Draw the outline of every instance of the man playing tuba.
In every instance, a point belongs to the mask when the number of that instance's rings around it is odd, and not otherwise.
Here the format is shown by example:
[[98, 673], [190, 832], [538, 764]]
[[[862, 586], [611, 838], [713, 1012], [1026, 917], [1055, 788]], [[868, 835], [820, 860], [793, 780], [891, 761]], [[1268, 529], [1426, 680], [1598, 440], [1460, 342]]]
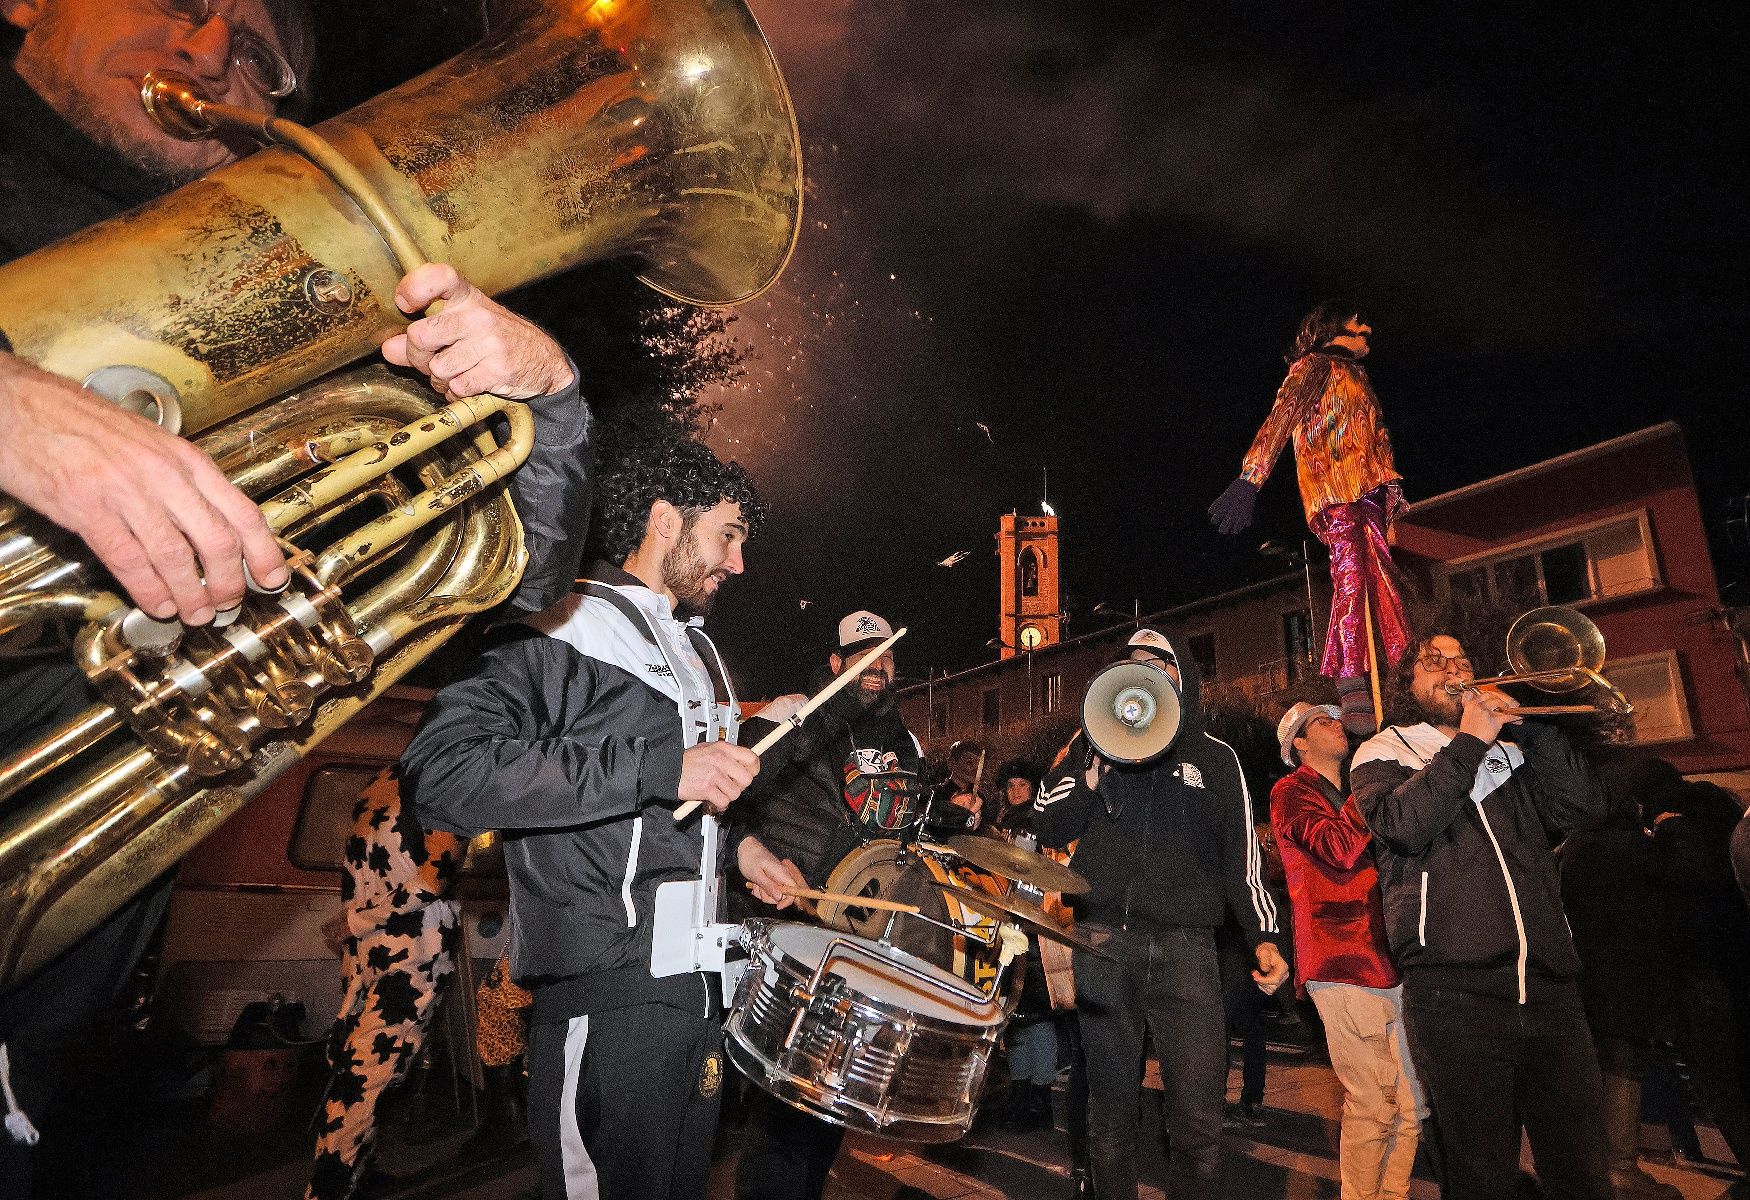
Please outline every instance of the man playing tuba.
[[[313, 35], [303, 0], [7, 0], [0, 11], [22, 36], [0, 77], [0, 260], [7, 262], [131, 208], [240, 156], [239, 148], [220, 140], [184, 142], [164, 133], [141, 109], [138, 81], [149, 70], [179, 71], [215, 99], [268, 114], [293, 100], [312, 67]], [[137, 603], [150, 614], [202, 625], [242, 599], [245, 572], [270, 588], [287, 579], [283, 557], [259, 511], [191, 443], [11, 354], [0, 311], [0, 490], [81, 537]], [[395, 294], [398, 307], [411, 314], [442, 298], [449, 304], [440, 317], [419, 320], [383, 348], [389, 361], [419, 369], [448, 398], [489, 392], [533, 401], [538, 445], [548, 469], [522, 472], [511, 484], [518, 507], [554, 518], [529, 524], [530, 571], [513, 606], [523, 612], [541, 609], [569, 586], [582, 546], [560, 536], [586, 520], [588, 417], [569, 358], [545, 332], [498, 305], [447, 266], [435, 263], [408, 274]], [[73, 1087], [67, 1056], [118, 992], [163, 914], [169, 888], [166, 875], [29, 980], [0, 997], [0, 1032], [17, 1106], [0, 1138], [0, 1196], [31, 1194], [29, 1146], [38, 1136], [27, 1115], [44, 1113], [61, 1090]], [[88, 704], [84, 677], [63, 655], [51, 660], [10, 660], [7, 701], [0, 711], [0, 745], [7, 753]]]

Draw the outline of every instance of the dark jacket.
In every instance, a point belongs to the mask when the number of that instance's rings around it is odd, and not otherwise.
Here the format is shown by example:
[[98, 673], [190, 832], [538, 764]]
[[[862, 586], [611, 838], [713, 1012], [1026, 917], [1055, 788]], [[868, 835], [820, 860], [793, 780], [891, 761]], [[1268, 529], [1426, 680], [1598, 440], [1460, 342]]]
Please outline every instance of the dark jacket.
[[[840, 859], [869, 838], [899, 835], [862, 823], [847, 802], [845, 793], [847, 765], [855, 750], [894, 753], [900, 770], [913, 773], [915, 784], [921, 784], [922, 752], [891, 699], [873, 708], [865, 707], [848, 686], [832, 697], [765, 755], [759, 777], [730, 812], [737, 826], [755, 834], [771, 852], [794, 862], [812, 886], [820, 887]], [[832, 676], [823, 670], [811, 682], [811, 691], [823, 686]], [[750, 724], [746, 742], [754, 741], [757, 733]]]
[[1563, 901], [1581, 966], [1578, 986], [1594, 1035], [1639, 1041], [1672, 1039], [1678, 1036], [1676, 979], [1678, 934], [1669, 888], [1660, 878], [1660, 863], [1651, 839], [1634, 819], [1621, 819], [1601, 829], [1577, 831], [1564, 840], [1558, 854]]
[[[9, 61], [0, 63], [0, 264], [4, 264], [98, 222], [120, 214], [160, 194], [165, 187], [110, 151], [95, 145], [57, 115], [14, 71]], [[13, 657], [3, 669], [8, 698], [0, 724], [0, 754], [8, 754], [39, 736], [45, 729], [76, 714], [91, 702], [85, 678], [63, 651], [45, 657]], [[0, 310], [0, 350], [8, 349], [6, 312]]]
[[[425, 827], [470, 836], [486, 830], [502, 830], [512, 898], [511, 976], [536, 992], [537, 1020], [653, 1001], [689, 1008], [705, 1002], [702, 975], [650, 976], [654, 894], [662, 882], [698, 878], [703, 846], [700, 820], [674, 821], [682, 754], [696, 731], [683, 731], [681, 712], [694, 713], [683, 670], [659, 670], [662, 655], [633, 632], [631, 622], [595, 599], [564, 601], [566, 620], [551, 636], [520, 625], [505, 628], [483, 656], [476, 673], [439, 691], [400, 763]], [[659, 631], [671, 645], [683, 636], [672, 616]]]
[[1200, 704], [1200, 684], [1194, 657], [1174, 642], [1182, 677], [1182, 724], [1174, 744], [1164, 756], [1140, 767], [1112, 766], [1094, 791], [1086, 786], [1087, 745], [1082, 735], [1042, 783], [1035, 805], [1034, 830], [1044, 846], [1063, 847], [1080, 838], [1071, 866], [1088, 880], [1091, 889], [1075, 903], [1080, 920], [1147, 934], [1173, 925], [1216, 929], [1230, 910], [1250, 943], [1283, 941], [1277, 908], [1264, 883], [1251, 799], [1234, 749], [1205, 731]]
[[1587, 760], [1550, 724], [1531, 719], [1516, 728], [1515, 740], [1486, 744], [1463, 732], [1449, 740], [1430, 724], [1387, 728], [1358, 748], [1349, 777], [1360, 812], [1373, 832], [1390, 946], [1409, 982], [1525, 1001], [1577, 976], [1579, 963], [1564, 915], [1552, 845], [1555, 835], [1601, 820], [1607, 810], [1604, 795]]

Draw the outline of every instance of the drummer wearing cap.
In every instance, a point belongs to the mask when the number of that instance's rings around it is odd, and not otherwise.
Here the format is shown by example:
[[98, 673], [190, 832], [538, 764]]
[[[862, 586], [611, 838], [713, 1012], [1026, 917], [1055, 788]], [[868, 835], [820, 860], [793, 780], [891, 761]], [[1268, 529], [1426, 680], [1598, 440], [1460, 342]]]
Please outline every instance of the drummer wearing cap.
[[1345, 1090], [1339, 1158], [1343, 1200], [1400, 1200], [1407, 1195], [1426, 1105], [1411, 1062], [1403, 1021], [1400, 976], [1388, 952], [1380, 887], [1371, 849], [1372, 837], [1352, 797], [1345, 799], [1344, 770], [1350, 748], [1338, 707], [1300, 702], [1289, 708], [1278, 723], [1277, 736], [1283, 762], [1293, 770], [1271, 790], [1271, 814], [1295, 916], [1293, 926], [1297, 989], [1311, 996], [1324, 1023], [1332, 1066]]
[[[895, 660], [891, 648], [807, 718], [802, 727], [763, 756], [760, 776], [747, 795], [742, 817], [770, 849], [795, 863], [812, 887], [820, 887], [841, 858], [867, 840], [907, 835], [921, 815], [922, 748], [902, 720], [894, 690]], [[892, 636], [892, 625], [874, 613], [860, 609], [839, 621], [836, 645], [808, 683], [810, 695], [851, 668], [860, 654]]]
[[[893, 688], [895, 661], [891, 649], [872, 662], [762, 758], [760, 774], [741, 802], [740, 818], [761, 843], [799, 868], [811, 886], [822, 887], [835, 866], [848, 854], [870, 839], [910, 837], [921, 815], [922, 748], [902, 720]], [[814, 1200], [820, 1196], [843, 1139], [843, 1128], [791, 1108], [761, 1091], [750, 1099], [746, 1137], [736, 1173], [735, 1194], [738, 1200]], [[839, 621], [835, 646], [809, 683], [810, 694], [853, 667], [859, 655], [892, 636], [891, 623], [873, 612], [859, 609]]]
[[1043, 782], [1035, 806], [1035, 831], [1044, 846], [1061, 847], [1080, 839], [1071, 865], [1090, 885], [1077, 902], [1080, 930], [1105, 944], [1110, 960], [1076, 951], [1074, 971], [1090, 1091], [1090, 1155], [1096, 1193], [1104, 1200], [1132, 1200], [1137, 1194], [1138, 1110], [1145, 1034], [1152, 1036], [1162, 1072], [1170, 1137], [1168, 1193], [1178, 1200], [1218, 1195], [1227, 1041], [1214, 935], [1230, 911], [1256, 952], [1256, 984], [1272, 993], [1287, 976], [1276, 907], [1264, 885], [1252, 805], [1235, 751], [1205, 731], [1196, 662], [1160, 633], [1144, 627], [1130, 638], [1130, 658], [1157, 667], [1181, 692], [1182, 722], [1170, 749], [1145, 764], [1104, 763], [1080, 738]]

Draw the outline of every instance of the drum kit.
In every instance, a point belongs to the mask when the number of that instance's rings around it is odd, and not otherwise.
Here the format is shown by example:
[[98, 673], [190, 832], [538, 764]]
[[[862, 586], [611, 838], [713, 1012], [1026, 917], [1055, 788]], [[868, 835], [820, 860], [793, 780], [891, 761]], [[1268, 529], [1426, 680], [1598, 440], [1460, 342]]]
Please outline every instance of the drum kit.
[[987, 837], [962, 836], [943, 843], [887, 841], [869, 842], [838, 866], [824, 890], [811, 891], [820, 925], [755, 920], [745, 941], [750, 957], [731, 1002], [725, 1052], [746, 1076], [778, 1099], [848, 1128], [902, 1141], [937, 1142], [957, 1140], [971, 1125], [989, 1061], [1015, 1005], [1014, 990], [1003, 987], [1011, 963], [1031, 934], [1102, 953], [1049, 916], [1033, 898], [1049, 891], [1079, 894], [1088, 884], [1074, 872], [1038, 854]]
[[823, 889], [792, 889], [793, 896], [814, 902], [817, 923], [755, 919], [736, 925], [691, 923], [707, 879], [667, 884], [659, 891], [654, 969], [720, 971], [727, 1005], [726, 1054], [749, 1079], [785, 1104], [853, 1130], [897, 1140], [934, 1143], [956, 1140], [970, 1128], [990, 1061], [1018, 998], [1010, 964], [1028, 948], [1028, 935], [1103, 953], [1047, 914], [1038, 902], [1046, 892], [1080, 894], [1088, 884], [1073, 871], [1039, 854], [984, 836], [963, 836], [941, 843], [887, 840], [869, 842], [842, 862]]

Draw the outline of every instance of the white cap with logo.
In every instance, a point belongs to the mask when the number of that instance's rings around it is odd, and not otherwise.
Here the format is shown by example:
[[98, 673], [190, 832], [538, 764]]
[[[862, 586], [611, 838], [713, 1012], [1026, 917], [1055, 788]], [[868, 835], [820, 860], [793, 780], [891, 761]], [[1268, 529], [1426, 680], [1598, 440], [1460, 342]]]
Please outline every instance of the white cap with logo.
[[881, 617], [866, 610], [859, 610], [844, 617], [838, 624], [838, 648], [841, 653], [856, 651], [875, 645], [891, 636], [893, 632], [891, 625]]
[[1127, 644], [1132, 647], [1146, 650], [1174, 666], [1178, 666], [1178, 657], [1168, 639], [1162, 634], [1150, 628], [1138, 628], [1129, 639]]

